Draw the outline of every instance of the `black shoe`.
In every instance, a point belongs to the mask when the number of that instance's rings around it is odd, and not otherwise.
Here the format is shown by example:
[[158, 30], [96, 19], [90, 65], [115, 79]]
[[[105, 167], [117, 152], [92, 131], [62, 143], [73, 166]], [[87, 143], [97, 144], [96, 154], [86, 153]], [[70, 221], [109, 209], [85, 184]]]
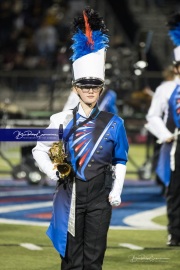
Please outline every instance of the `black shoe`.
[[170, 234], [168, 236], [168, 240], [166, 244], [169, 246], [180, 246], [180, 239], [175, 236], [174, 236]]

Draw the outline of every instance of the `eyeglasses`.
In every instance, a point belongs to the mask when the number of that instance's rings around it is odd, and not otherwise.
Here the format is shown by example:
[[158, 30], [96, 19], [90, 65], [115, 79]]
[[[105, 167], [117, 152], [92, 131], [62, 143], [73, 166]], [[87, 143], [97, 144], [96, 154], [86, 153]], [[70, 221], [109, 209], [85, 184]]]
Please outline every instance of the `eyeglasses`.
[[104, 88], [101, 86], [102, 87], [93, 86], [89, 87], [81, 86], [76, 86], [80, 89], [82, 89], [80, 90], [84, 93], [89, 93], [90, 89], [91, 90], [95, 93], [101, 92], [100, 91]]

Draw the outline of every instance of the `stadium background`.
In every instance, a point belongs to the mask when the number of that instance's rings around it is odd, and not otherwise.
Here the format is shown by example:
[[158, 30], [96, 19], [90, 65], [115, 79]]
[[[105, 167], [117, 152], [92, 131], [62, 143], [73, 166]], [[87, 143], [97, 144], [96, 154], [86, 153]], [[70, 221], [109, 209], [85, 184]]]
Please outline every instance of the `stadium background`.
[[[166, 212], [163, 186], [157, 181], [154, 171], [154, 139], [144, 128], [146, 114], [154, 91], [157, 86], [171, 75], [172, 51], [172, 45], [167, 34], [166, 22], [168, 14], [180, 8], [179, 0], [125, 0], [115, 1], [101, 0], [95, 1], [65, 0], [0, 0], [0, 124], [1, 128], [12, 127], [43, 127], [48, 125], [50, 115], [62, 109], [70, 92], [71, 84], [71, 63], [69, 59], [71, 52], [69, 48], [71, 44], [71, 21], [85, 6], [89, 5], [99, 11], [106, 22], [110, 35], [110, 47], [108, 51], [106, 65], [106, 88], [116, 90], [119, 113], [125, 121], [130, 147], [128, 169], [122, 196], [122, 205], [118, 208], [114, 208], [108, 240], [108, 246], [104, 269], [154, 269], [178, 269], [178, 248], [168, 249], [165, 244], [167, 235], [166, 230]], [[58, 258], [45, 234], [45, 230], [51, 215], [52, 200], [54, 189], [54, 183], [48, 180], [43, 174], [39, 174], [30, 154], [33, 144], [1, 143], [0, 142], [0, 254], [2, 270], [11, 269], [40, 269], [58, 269]], [[31, 250], [21, 245], [30, 242], [43, 250]]]

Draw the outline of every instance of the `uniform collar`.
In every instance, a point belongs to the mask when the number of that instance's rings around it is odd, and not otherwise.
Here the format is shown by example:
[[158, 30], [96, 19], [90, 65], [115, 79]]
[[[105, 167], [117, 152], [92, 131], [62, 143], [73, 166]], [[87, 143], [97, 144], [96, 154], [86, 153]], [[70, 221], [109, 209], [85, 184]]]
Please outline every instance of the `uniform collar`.
[[180, 77], [179, 76], [175, 76], [175, 77], [174, 81], [178, 84], [180, 84]]
[[99, 112], [100, 112], [98, 107], [96, 103], [96, 105], [91, 111], [89, 115], [87, 116], [84, 111], [81, 104], [79, 102], [78, 107], [78, 113], [85, 118], [89, 118], [91, 115], [92, 119], [94, 119], [98, 116]]

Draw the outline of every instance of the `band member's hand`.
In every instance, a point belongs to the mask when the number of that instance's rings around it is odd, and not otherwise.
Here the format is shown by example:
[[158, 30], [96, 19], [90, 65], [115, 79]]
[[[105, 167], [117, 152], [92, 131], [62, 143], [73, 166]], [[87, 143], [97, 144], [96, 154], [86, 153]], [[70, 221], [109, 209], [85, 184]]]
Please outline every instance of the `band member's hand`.
[[60, 180], [59, 179], [59, 178], [56, 173], [57, 170], [54, 166], [54, 164], [51, 165], [53, 166], [47, 169], [49, 170], [46, 170], [46, 175], [47, 173], [48, 178], [54, 181]]
[[112, 185], [112, 189], [109, 194], [109, 201], [112, 206], [119, 206], [121, 202], [121, 195], [124, 181], [126, 170], [126, 166], [122, 164], [116, 164], [113, 169], [114, 173], [114, 180]]
[[166, 143], [169, 143], [173, 141], [174, 137], [169, 137], [171, 138], [166, 139]]
[[50, 179], [54, 181], [58, 181], [59, 179], [59, 178], [56, 173], [56, 172], [48, 177], [50, 178]]
[[112, 206], [119, 206], [121, 203], [121, 199], [119, 194], [114, 194], [113, 196], [113, 192], [110, 192], [109, 197], [109, 201]]

